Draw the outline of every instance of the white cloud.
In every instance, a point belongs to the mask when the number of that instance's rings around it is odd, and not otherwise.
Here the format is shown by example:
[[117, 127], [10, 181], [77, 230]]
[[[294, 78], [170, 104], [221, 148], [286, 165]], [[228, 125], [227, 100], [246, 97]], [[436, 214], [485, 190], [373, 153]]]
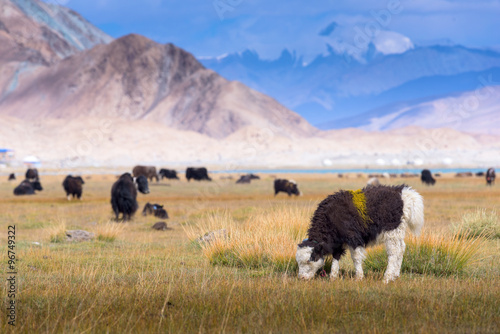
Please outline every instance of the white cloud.
[[399, 33], [391, 31], [382, 31], [374, 38], [373, 42], [375, 46], [378, 51], [384, 54], [398, 54], [406, 52], [408, 50], [413, 48], [414, 46], [411, 40], [407, 37]]

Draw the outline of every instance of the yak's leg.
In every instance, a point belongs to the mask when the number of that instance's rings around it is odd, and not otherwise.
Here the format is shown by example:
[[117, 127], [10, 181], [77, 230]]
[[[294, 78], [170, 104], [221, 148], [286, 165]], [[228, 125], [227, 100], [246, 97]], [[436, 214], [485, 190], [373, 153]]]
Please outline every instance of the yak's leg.
[[71, 196], [69, 193], [67, 196], [67, 200], [70, 201], [71, 201]]
[[363, 262], [366, 256], [365, 253], [366, 253], [364, 247], [360, 246], [355, 249], [350, 248], [351, 257], [353, 261], [355, 269], [355, 276], [356, 280], [360, 280], [364, 278], [363, 267], [362, 269]]
[[399, 277], [402, 264], [405, 247], [404, 237], [405, 233], [404, 229], [401, 227], [387, 233], [386, 232], [385, 241], [386, 249], [388, 256], [388, 265], [386, 271], [384, 275], [384, 282], [387, 283]]
[[332, 263], [330, 277], [332, 279], [337, 279], [339, 274], [339, 260], [334, 258], [333, 257]]

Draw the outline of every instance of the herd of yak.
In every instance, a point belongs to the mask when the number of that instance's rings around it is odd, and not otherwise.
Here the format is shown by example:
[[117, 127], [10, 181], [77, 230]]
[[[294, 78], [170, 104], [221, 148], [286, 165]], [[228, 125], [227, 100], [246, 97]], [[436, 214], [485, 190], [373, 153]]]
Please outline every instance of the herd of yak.
[[[111, 205], [117, 221], [121, 213], [123, 222], [129, 220], [138, 209], [137, 196], [137, 190], [145, 195], [149, 193], [148, 181], [164, 179], [179, 179], [177, 171], [168, 169], [160, 169], [158, 174], [155, 166], [135, 166], [131, 173], [123, 173], [112, 186], [111, 193]], [[43, 190], [37, 169], [29, 169], [25, 173], [25, 178], [14, 190], [14, 195], [33, 195], [37, 191]], [[62, 184], [68, 199], [75, 198], [81, 199], [84, 181], [80, 176], [67, 175]], [[280, 179], [274, 179], [274, 188], [275, 196], [280, 192], [286, 192], [288, 196], [301, 194], [296, 182], [292, 180]], [[205, 167], [187, 167], [185, 176], [188, 181], [192, 179], [198, 181], [212, 181]], [[151, 214], [159, 218], [168, 218], [168, 214], [162, 205], [147, 203], [142, 212], [143, 215]], [[420, 175], [422, 183], [433, 186], [436, 182], [435, 176], [439, 176], [439, 174], [432, 175], [431, 170], [423, 169]], [[484, 173], [482, 172], [476, 173], [476, 176], [485, 176], [487, 185], [493, 185], [496, 177], [494, 168], [490, 168]], [[249, 183], [255, 179], [260, 179], [259, 175], [247, 174], [240, 177], [235, 183]], [[456, 177], [465, 177], [474, 175], [470, 172], [465, 173], [457, 173]], [[378, 180], [374, 178], [369, 181], [368, 185], [374, 185], [378, 184]], [[16, 179], [14, 174], [9, 174], [9, 181]]]

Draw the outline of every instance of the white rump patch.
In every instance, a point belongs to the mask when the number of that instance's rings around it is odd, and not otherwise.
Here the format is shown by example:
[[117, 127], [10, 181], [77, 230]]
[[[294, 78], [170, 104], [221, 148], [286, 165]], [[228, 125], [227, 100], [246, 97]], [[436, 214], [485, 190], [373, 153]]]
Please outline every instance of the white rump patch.
[[314, 247], [298, 247], [296, 255], [296, 259], [299, 267], [299, 271], [298, 276], [300, 279], [304, 279], [308, 280], [314, 277], [315, 273], [321, 268], [322, 268], [324, 264], [324, 260], [325, 259], [321, 258], [317, 261], [310, 261], [311, 255]]
[[403, 188], [401, 196], [404, 204], [402, 221], [409, 227], [413, 234], [419, 235], [424, 224], [424, 205], [422, 196], [420, 194], [410, 187]]

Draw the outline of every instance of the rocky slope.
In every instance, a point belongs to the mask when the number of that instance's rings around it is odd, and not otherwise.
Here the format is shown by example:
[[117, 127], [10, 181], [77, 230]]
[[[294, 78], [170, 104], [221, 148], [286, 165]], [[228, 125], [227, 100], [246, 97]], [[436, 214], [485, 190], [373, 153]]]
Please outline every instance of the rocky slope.
[[225, 137], [243, 127], [251, 125], [269, 129], [280, 134], [295, 136], [311, 136], [317, 131], [302, 118], [267, 96], [252, 90], [240, 83], [228, 81], [212, 71], [206, 69], [189, 53], [171, 44], [161, 45], [139, 35], [128, 35], [105, 45], [99, 45], [92, 49], [74, 55], [19, 80], [15, 89], [0, 101], [0, 113], [25, 119], [92, 117], [107, 117], [134, 120], [142, 119], [161, 123], [176, 129], [194, 131], [217, 138]]

